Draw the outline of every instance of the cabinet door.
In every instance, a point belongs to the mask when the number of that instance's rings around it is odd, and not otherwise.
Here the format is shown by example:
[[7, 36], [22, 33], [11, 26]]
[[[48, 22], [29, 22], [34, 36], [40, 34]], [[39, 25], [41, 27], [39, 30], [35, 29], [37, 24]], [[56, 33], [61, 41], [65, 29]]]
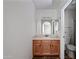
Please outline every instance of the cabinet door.
[[34, 40], [33, 43], [33, 55], [41, 55], [41, 49], [42, 51], [41, 44], [41, 40]]
[[59, 55], [60, 53], [60, 41], [58, 40], [52, 40], [51, 43], [51, 55]]
[[50, 55], [50, 45], [51, 41], [49, 40], [42, 40], [42, 54], [45, 55]]

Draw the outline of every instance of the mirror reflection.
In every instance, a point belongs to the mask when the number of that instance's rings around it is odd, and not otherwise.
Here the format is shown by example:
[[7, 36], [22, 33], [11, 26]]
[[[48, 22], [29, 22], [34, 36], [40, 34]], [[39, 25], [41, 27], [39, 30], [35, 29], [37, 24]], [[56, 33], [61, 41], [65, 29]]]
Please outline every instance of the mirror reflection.
[[57, 20], [48, 20], [50, 19], [46, 20], [48, 19], [44, 20], [46, 19], [43, 20], [42, 18], [41, 23], [42, 27], [41, 25], [42, 28], [41, 29], [42, 34], [45, 35], [57, 35], [59, 31], [59, 21]]
[[44, 35], [51, 35], [51, 23], [47, 21], [45, 21], [42, 25], [43, 28], [42, 29]]

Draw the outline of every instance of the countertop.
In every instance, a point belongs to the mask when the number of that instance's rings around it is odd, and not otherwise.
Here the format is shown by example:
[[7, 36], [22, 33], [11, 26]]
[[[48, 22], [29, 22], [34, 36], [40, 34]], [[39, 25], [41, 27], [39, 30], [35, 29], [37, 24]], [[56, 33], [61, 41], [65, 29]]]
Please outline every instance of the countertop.
[[49, 36], [48, 37], [42, 36], [35, 36], [34, 35], [33, 40], [59, 40], [61, 39], [57, 36], [51, 36], [53, 37]]

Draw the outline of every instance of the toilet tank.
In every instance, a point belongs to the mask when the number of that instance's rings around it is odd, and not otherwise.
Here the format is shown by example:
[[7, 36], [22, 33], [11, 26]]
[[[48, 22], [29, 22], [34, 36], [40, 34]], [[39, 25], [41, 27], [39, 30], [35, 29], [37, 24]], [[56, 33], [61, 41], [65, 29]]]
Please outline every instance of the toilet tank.
[[65, 37], [65, 41], [64, 39], [65, 43], [65, 44], [69, 44], [70, 43], [70, 39], [72, 38], [68, 37]]

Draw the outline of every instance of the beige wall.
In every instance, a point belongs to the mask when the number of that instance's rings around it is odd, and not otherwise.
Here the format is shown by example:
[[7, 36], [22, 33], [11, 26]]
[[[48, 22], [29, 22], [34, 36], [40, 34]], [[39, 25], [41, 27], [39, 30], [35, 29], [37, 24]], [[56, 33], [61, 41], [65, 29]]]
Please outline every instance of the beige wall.
[[74, 36], [75, 32], [74, 33], [75, 26], [74, 26], [76, 18], [76, 12], [74, 8], [74, 10], [72, 9], [67, 9], [69, 10], [65, 10], [65, 25], [64, 23], [65, 27], [64, 25], [65, 34], [66, 38], [65, 37], [65, 42], [68, 42], [71, 38], [71, 42], [69, 43], [74, 44], [75, 40]]
[[34, 17], [35, 10], [34, 5], [32, 3], [28, 2], [14, 2], [8, 1], [10, 2], [6, 1], [8, 2], [4, 2], [4, 14], [3, 12], [4, 16], [3, 14], [4, 18], [4, 21], [3, 19], [4, 25], [3, 23], [4, 27], [4, 33], [3, 37], [4, 35], [3, 39], [4, 37], [3, 42], [4, 43], [3, 46], [4, 52], [2, 53], [4, 53], [3, 57], [5, 58], [3, 59], [32, 59], [32, 36], [36, 35], [35, 34], [35, 23], [34, 19], [35, 15]]
[[43, 19], [43, 17], [51, 17], [53, 20], [58, 19], [59, 19], [59, 14], [60, 16], [59, 11], [60, 10], [54, 9], [36, 9], [36, 24], [37, 22], [36, 26], [37, 24], [36, 31], [37, 29], [37, 34], [41, 34], [41, 19]]

